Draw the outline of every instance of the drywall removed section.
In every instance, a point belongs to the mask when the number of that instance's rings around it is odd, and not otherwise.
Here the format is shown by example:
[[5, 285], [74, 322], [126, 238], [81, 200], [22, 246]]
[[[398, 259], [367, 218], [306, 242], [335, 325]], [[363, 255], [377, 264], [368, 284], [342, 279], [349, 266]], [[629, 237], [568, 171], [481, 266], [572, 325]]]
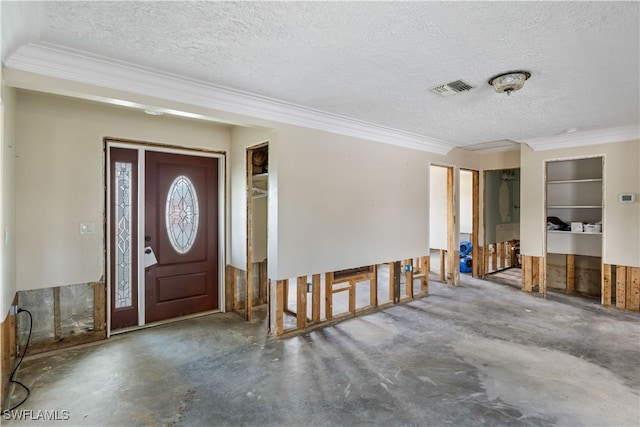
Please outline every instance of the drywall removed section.
[[[58, 96], [19, 90], [17, 94], [16, 123], [17, 146], [16, 175], [16, 208], [20, 215], [15, 222], [19, 238], [16, 249], [17, 278], [18, 290], [33, 289], [98, 281], [104, 274], [104, 158], [103, 137], [111, 137], [178, 146], [214, 150], [229, 150], [229, 127], [215, 125], [211, 123], [168, 116], [148, 116], [141, 111]], [[80, 223], [93, 224], [93, 233], [80, 234]]]
[[[599, 257], [581, 256], [575, 256], [573, 260], [573, 270], [568, 278], [567, 271], [567, 256], [564, 254], [556, 254], [548, 253], [546, 259], [547, 285], [548, 289], [553, 290], [558, 290], [572, 293], [573, 292], [584, 295], [598, 297], [601, 295], [601, 261]], [[567, 282], [569, 278], [570, 283]]]
[[[640, 267], [640, 170], [637, 165], [640, 158], [640, 140], [588, 146], [577, 148], [534, 152], [530, 147], [523, 145], [521, 152], [522, 193], [527, 195], [522, 199], [521, 220], [521, 253], [541, 257], [544, 252], [544, 236], [546, 232], [546, 216], [544, 198], [544, 161], [572, 159], [599, 156], [604, 157], [603, 191], [603, 263], [631, 267]], [[619, 203], [618, 196], [622, 193], [631, 193], [636, 195], [636, 201], [632, 203]]]

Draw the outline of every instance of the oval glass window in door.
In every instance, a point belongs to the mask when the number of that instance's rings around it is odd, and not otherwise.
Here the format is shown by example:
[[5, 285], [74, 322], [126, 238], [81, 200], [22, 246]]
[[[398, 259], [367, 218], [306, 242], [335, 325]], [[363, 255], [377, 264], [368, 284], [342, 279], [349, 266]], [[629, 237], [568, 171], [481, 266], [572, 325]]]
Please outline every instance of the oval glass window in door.
[[166, 227], [169, 240], [174, 250], [181, 254], [187, 253], [193, 246], [197, 236], [199, 221], [199, 212], [198, 199], [195, 188], [190, 179], [186, 175], [181, 175], [175, 178], [168, 191], [166, 207]]

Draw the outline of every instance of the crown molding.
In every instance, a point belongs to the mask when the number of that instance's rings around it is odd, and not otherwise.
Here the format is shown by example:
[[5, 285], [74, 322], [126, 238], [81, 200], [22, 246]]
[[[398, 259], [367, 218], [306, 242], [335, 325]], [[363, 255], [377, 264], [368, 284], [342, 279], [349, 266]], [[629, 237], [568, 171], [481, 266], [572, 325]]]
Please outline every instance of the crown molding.
[[19, 48], [5, 63], [8, 68], [105, 88], [221, 111], [330, 132], [443, 155], [456, 146], [449, 142], [394, 129], [269, 98], [163, 72], [104, 57], [45, 43], [29, 43]]
[[527, 144], [535, 151], [539, 151], [579, 147], [592, 145], [603, 144], [634, 140], [640, 140], [640, 126], [636, 125], [618, 127], [568, 133], [547, 137], [543, 137], [525, 140], [520, 141]]

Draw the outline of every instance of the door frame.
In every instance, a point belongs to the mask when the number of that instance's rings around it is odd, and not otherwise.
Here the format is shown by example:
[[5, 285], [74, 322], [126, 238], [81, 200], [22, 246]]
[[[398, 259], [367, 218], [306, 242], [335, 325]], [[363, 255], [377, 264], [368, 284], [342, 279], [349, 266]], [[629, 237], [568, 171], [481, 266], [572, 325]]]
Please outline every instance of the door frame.
[[[441, 270], [440, 274], [443, 278], [443, 282], [451, 286], [456, 286], [460, 285], [459, 253], [459, 223], [458, 219], [459, 215], [459, 168], [453, 165], [434, 162], [429, 163], [429, 171], [433, 167], [438, 167], [446, 169], [446, 205], [447, 227], [447, 247], [444, 260], [441, 257]], [[432, 203], [430, 198], [429, 203]], [[431, 222], [431, 217], [428, 221]]]
[[480, 186], [479, 179], [480, 173], [478, 170], [459, 167], [459, 173], [463, 171], [468, 172], [472, 174], [472, 254], [472, 277], [480, 277], [480, 261], [479, 253], [480, 253], [478, 245], [480, 240], [479, 237], [479, 217], [480, 209], [479, 204]]
[[[107, 336], [159, 324], [167, 323], [191, 317], [196, 317], [215, 312], [225, 312], [225, 291], [226, 235], [226, 185], [226, 152], [222, 151], [198, 149], [108, 137], [103, 138], [105, 190], [104, 244], [105, 256], [106, 312]], [[140, 267], [144, 265], [145, 205], [145, 153], [148, 151], [214, 158], [219, 160], [218, 171], [218, 304], [219, 309], [194, 314], [147, 324], [145, 320], [145, 269]], [[134, 273], [138, 279], [138, 325], [132, 327], [119, 329], [111, 332], [111, 241], [110, 237], [111, 229], [111, 168], [110, 147], [137, 150], [138, 154], [138, 175], [137, 179], [138, 209], [136, 221], [138, 225], [136, 238], [138, 250], [137, 258], [138, 262], [138, 271]]]
[[[245, 255], [246, 253], [246, 276], [245, 303], [244, 318], [248, 321], [252, 320], [253, 300], [253, 183], [252, 160], [254, 151], [269, 147], [269, 141], [264, 141], [260, 143], [246, 147], [245, 152], [246, 176], [246, 246]], [[269, 301], [270, 288], [267, 284], [267, 301]], [[267, 203], [269, 203], [268, 198], [267, 194]]]

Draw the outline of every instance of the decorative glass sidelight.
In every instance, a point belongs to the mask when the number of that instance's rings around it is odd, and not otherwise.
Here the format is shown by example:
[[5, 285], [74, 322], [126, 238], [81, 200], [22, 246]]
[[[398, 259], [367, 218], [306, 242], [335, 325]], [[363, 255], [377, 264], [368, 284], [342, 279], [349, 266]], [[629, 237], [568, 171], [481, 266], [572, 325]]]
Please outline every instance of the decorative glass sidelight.
[[175, 251], [181, 254], [187, 253], [193, 246], [197, 236], [199, 220], [199, 211], [198, 200], [195, 188], [188, 176], [180, 175], [174, 180], [169, 189], [167, 197], [166, 210], [166, 227], [170, 243]]
[[131, 307], [132, 303], [132, 230], [131, 226], [132, 222], [132, 196], [131, 192], [132, 176], [132, 163], [115, 162], [115, 202], [114, 207], [115, 211], [115, 224], [116, 228], [115, 233], [115, 287], [115, 308]]

